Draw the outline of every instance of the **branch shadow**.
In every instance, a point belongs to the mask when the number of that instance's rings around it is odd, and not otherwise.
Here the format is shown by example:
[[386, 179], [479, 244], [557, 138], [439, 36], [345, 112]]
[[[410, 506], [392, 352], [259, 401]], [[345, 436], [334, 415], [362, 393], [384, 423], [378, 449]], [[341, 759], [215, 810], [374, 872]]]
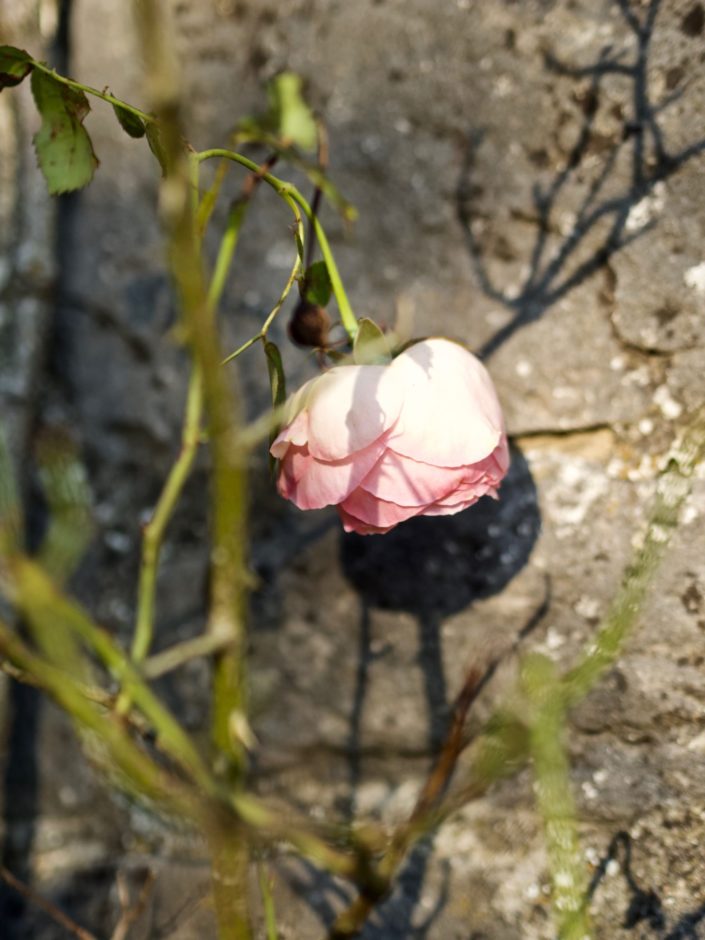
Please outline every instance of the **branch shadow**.
[[349, 534], [341, 536], [341, 558], [343, 570], [362, 601], [357, 682], [352, 713], [349, 754], [359, 753], [361, 715], [372, 658], [369, 623], [371, 609], [396, 610], [414, 614], [418, 624], [418, 665], [422, 672], [429, 717], [428, 746], [433, 753], [443, 739], [449, 716], [448, 693], [439, 631], [445, 618], [469, 607], [475, 601], [499, 593], [526, 564], [541, 527], [535, 484], [524, 456], [514, 447], [510, 468], [502, 485], [498, 502], [484, 497], [475, 506], [455, 516], [413, 518], [381, 538]]
[[[511, 319], [483, 344], [477, 355], [487, 359], [519, 330], [542, 317], [546, 311], [604, 266], [614, 254], [654, 227], [651, 221], [636, 229], [629, 221], [631, 211], [660, 184], [672, 176], [690, 160], [705, 151], [705, 137], [675, 151], [669, 151], [658, 117], [681, 96], [677, 91], [655, 105], [650, 99], [648, 78], [649, 57], [657, 16], [663, 0], [649, 0], [645, 13], [640, 18], [627, 0], [614, 0], [634, 40], [635, 52], [631, 61], [626, 61], [625, 51], [606, 46], [594, 63], [583, 66], [567, 65], [551, 52], [544, 53], [546, 70], [556, 75], [589, 80], [589, 90], [582, 96], [583, 116], [578, 136], [564, 166], [543, 189], [537, 182], [532, 192], [533, 211], [539, 228], [529, 258], [529, 269], [516, 294], [498, 288], [490, 276], [473, 223], [477, 219], [473, 173], [485, 132], [476, 128], [470, 133], [456, 190], [456, 212], [482, 293], [511, 312]], [[555, 230], [552, 217], [562, 191], [571, 183], [591, 152], [594, 135], [594, 124], [604, 80], [609, 76], [621, 76], [631, 83], [631, 112], [623, 117], [621, 139], [606, 153], [579, 206], [572, 228], [550, 255], [548, 238]], [[626, 147], [631, 166], [627, 185], [616, 195], [604, 195], [608, 182], [613, 181], [616, 164]], [[583, 258], [585, 239], [602, 226], [606, 228], [595, 247]]]
[[[418, 843], [409, 854], [396, 881], [392, 895], [377, 907], [360, 935], [361, 940], [427, 940], [429, 932], [444, 909], [450, 893], [450, 865], [444, 861], [439, 888], [428, 913], [420, 920], [416, 917], [433, 848], [433, 839], [427, 838]], [[339, 908], [350, 903], [352, 896], [351, 890], [337, 882], [331, 875], [300, 858], [296, 866], [284, 870], [280, 873], [293, 891], [307, 902], [325, 929], [329, 929], [335, 920]]]
[[[471, 606], [475, 601], [499, 593], [526, 564], [539, 533], [541, 524], [535, 485], [524, 456], [514, 447], [509, 471], [502, 485], [498, 502], [485, 497], [468, 510], [446, 518], [413, 518], [381, 538], [349, 534], [341, 536], [341, 560], [344, 573], [360, 597], [361, 607], [357, 676], [347, 744], [349, 797], [345, 811], [349, 819], [355, 818], [357, 790], [362, 778], [362, 714], [369, 686], [370, 668], [374, 658], [370, 624], [373, 609], [395, 610], [413, 614], [418, 622], [416, 663], [421, 671], [428, 717], [427, 748], [430, 755], [436, 753], [447, 735], [450, 707], [440, 631], [445, 618]], [[368, 940], [387, 938], [423, 938], [445, 906], [449, 891], [450, 870], [445, 870], [443, 884], [431, 911], [421, 925], [414, 925], [433, 845], [433, 836], [416, 845], [407, 858], [392, 896], [377, 908], [362, 936]], [[496, 661], [488, 667], [481, 685], [486, 685], [496, 669]], [[541, 617], [533, 617], [520, 635], [533, 628]]]
[[[631, 210], [705, 148], [705, 137], [675, 151], [669, 149], [658, 118], [680, 95], [673, 93], [657, 104], [651, 101], [648, 79], [649, 57], [661, 0], [649, 0], [639, 16], [627, 0], [614, 0], [635, 47], [630, 59], [625, 51], [604, 47], [596, 61], [586, 66], [569, 66], [551, 52], [545, 54], [545, 67], [551, 73], [588, 82], [579, 133], [564, 166], [544, 187], [534, 184], [532, 201], [538, 229], [530, 254], [528, 271], [517, 293], [509, 293], [494, 284], [472, 223], [476, 220], [473, 176], [484, 134], [479, 128], [470, 134], [456, 193], [456, 210], [481, 290], [511, 313], [511, 318], [480, 348], [479, 357], [487, 359], [523, 327], [536, 320], [607, 264], [612, 256], [653, 228], [653, 222], [635, 226]], [[342, 567], [361, 598], [358, 669], [348, 744], [351, 818], [355, 810], [355, 792], [362, 776], [362, 716], [372, 661], [370, 618], [373, 608], [401, 610], [415, 614], [418, 625], [418, 663], [422, 671], [428, 715], [428, 748], [434, 754], [442, 741], [448, 718], [448, 697], [440, 637], [443, 618], [501, 590], [526, 563], [540, 526], [535, 488], [525, 462], [516, 452], [498, 504], [485, 500], [456, 518], [410, 520], [381, 540], [348, 535], [341, 538]], [[629, 113], [622, 118], [621, 138], [615, 141], [591, 176], [568, 234], [557, 240], [553, 218], [560, 199], [591, 153], [599, 104], [605, 78], [616, 75], [629, 80], [632, 89]], [[390, 910], [384, 926], [371, 920], [364, 937], [390, 937], [390, 924], [404, 923], [410, 931], [411, 913], [394, 912], [393, 897], [377, 913]], [[629, 918], [658, 920], [658, 904], [632, 881], [635, 902]], [[615, 193], [618, 164], [629, 159], [628, 182]], [[510, 520], [521, 517], [522, 532]]]
[[623, 830], [616, 833], [612, 839], [603, 858], [595, 871], [587, 892], [588, 903], [592, 900], [600, 884], [607, 873], [610, 862], [614, 861], [618, 862], [629, 892], [629, 900], [622, 924], [625, 929], [633, 930], [642, 925], [647, 927], [663, 940], [698, 940], [703, 934], [697, 927], [705, 920], [705, 900], [691, 911], [683, 914], [673, 926], [669, 927], [661, 898], [653, 889], [643, 888], [638, 882], [632, 871], [632, 840], [629, 834]]
[[654, 930], [662, 930], [666, 923], [662, 903], [655, 891], [641, 887], [632, 873], [632, 839], [626, 831], [618, 831], [612, 839], [605, 855], [598, 866], [588, 888], [587, 895], [588, 902], [592, 899], [598, 887], [607, 873], [609, 864], [614, 860], [618, 861], [630, 895], [629, 903], [624, 917], [623, 926], [628, 929], [632, 929], [643, 922]]

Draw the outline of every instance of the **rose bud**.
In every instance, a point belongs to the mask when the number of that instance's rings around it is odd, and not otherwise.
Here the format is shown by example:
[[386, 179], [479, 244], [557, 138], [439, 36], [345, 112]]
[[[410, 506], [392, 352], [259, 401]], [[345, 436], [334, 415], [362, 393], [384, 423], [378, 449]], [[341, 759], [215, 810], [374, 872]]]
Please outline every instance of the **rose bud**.
[[280, 461], [277, 485], [280, 494], [304, 510], [336, 505], [345, 530], [362, 534], [385, 533], [407, 519], [420, 515], [451, 515], [469, 507], [485, 494], [494, 497], [510, 463], [502, 413], [492, 381], [482, 363], [459, 343], [433, 337], [410, 346], [388, 365], [349, 365], [336, 367], [305, 384], [286, 404], [283, 427], [271, 447], [271, 454]]
[[327, 348], [331, 323], [330, 316], [324, 308], [301, 298], [294, 311], [288, 325], [288, 334], [292, 341], [299, 345], [308, 347], [321, 348]]

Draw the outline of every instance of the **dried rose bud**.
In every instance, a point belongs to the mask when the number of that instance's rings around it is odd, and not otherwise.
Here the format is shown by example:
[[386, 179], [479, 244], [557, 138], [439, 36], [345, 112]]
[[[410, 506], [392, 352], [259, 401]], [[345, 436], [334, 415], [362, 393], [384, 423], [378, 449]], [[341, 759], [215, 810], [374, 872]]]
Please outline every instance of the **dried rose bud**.
[[330, 316], [324, 308], [303, 299], [297, 305], [288, 326], [288, 333], [292, 341], [302, 346], [318, 348], [324, 348], [328, 345], [331, 322]]

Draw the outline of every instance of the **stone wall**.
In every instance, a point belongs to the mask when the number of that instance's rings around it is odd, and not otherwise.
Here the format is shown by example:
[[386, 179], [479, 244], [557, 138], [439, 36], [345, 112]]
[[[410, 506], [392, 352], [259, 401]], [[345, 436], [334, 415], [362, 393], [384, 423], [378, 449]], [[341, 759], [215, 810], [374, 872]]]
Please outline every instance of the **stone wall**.
[[[318, 815], [357, 812], [391, 821], [409, 810], [467, 665], [508, 653], [474, 711], [473, 728], [501, 696], [515, 668], [514, 639], [534, 615], [537, 623], [520, 648], [538, 648], [567, 667], [589, 639], [612, 599], [645, 517], [660, 463], [676, 431], [705, 396], [704, 8], [698, 0], [497, 0], [359, 0], [173, 0], [194, 146], [223, 144], [238, 117], [262, 109], [264, 81], [286, 67], [301, 74], [330, 131], [332, 176], [360, 213], [352, 229], [327, 212], [325, 219], [355, 310], [391, 324], [398, 306], [413, 311], [417, 333], [457, 336], [484, 353], [506, 411], [515, 459], [501, 500], [449, 519], [413, 521], [381, 540], [341, 535], [334, 511], [302, 515], [272, 494], [263, 453], [252, 477], [253, 565], [260, 580], [251, 616], [254, 724], [260, 743], [256, 761], [260, 790]], [[16, 454], [26, 454], [29, 424], [67, 423], [80, 441], [95, 493], [98, 533], [74, 587], [109, 628], [127, 637], [133, 614], [140, 517], [153, 503], [176, 450], [187, 366], [170, 333], [174, 316], [155, 213], [156, 169], [144, 142], [130, 141], [97, 103], [88, 121], [101, 167], [89, 189], [57, 206], [44, 196], [27, 147], [32, 118], [25, 94], [0, 100], [2, 173], [0, 391]], [[701, 844], [705, 834], [705, 543], [702, 526], [705, 485], [700, 477], [626, 655], [572, 716], [569, 744], [587, 868], [592, 872], [616, 849], [592, 901], [600, 938], [697, 937], [705, 922]], [[547, 862], [528, 772], [467, 807], [412, 856], [393, 898], [381, 909], [365, 937], [496, 940], [550, 940]], [[48, 709], [37, 731], [38, 791], [31, 850], [38, 881], [99, 932], [115, 912], [114, 869], [136, 870], [147, 858], [163, 872], [143, 935], [149, 937], [204, 874], [198, 848], [120, 800], [110, 799], [74, 756], [63, 720]], [[275, 197], [260, 193], [224, 305], [225, 331], [233, 346], [254, 332], [277, 296], [292, 260], [289, 221]], [[184, 638], [199, 628], [205, 585], [204, 468], [198, 468], [172, 529], [160, 579], [160, 645]], [[69, 71], [138, 104], [143, 99], [127, 3], [72, 0]], [[294, 860], [282, 860], [277, 895], [283, 938], [317, 937], [343, 900], [340, 888]], [[162, 688], [194, 729], [203, 726], [205, 670], [197, 663]], [[266, 367], [255, 349], [239, 369], [253, 413], [267, 401]], [[287, 345], [285, 356], [292, 383], [314, 372], [311, 359]], [[204, 936], [203, 911], [181, 918], [169, 937]], [[33, 914], [18, 925], [18, 936], [61, 936]], [[24, 42], [34, 53], [43, 41], [36, 29]]]

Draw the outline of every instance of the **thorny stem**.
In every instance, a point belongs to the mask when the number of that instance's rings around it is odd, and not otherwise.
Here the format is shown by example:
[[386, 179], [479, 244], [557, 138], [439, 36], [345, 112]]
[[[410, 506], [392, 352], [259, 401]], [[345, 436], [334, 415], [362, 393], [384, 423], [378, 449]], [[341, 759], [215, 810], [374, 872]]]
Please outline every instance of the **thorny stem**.
[[132, 114], [148, 124], [156, 123], [156, 119], [154, 115], [145, 112], [105, 91], [101, 91], [97, 89], [60, 75], [55, 70], [44, 63], [34, 59], [30, 60], [34, 68], [45, 73], [59, 83], [98, 98]]
[[[195, 213], [192, 170], [182, 144], [179, 79], [166, 15], [158, 0], [135, 0], [134, 9], [145, 62], [148, 94], [160, 123], [168, 173], [161, 185], [161, 206], [168, 242], [170, 268], [180, 296], [183, 318], [194, 360], [201, 373], [212, 460], [211, 507], [212, 542], [211, 563], [211, 597], [208, 632], [229, 643], [217, 657], [214, 666], [212, 708], [212, 738], [218, 754], [220, 776], [235, 792], [242, 787], [246, 758], [244, 746], [234, 733], [234, 719], [245, 714], [244, 612], [245, 574], [245, 473], [237, 442], [238, 412], [232, 389], [226, 384], [216, 324], [203, 273]], [[208, 835], [211, 849], [214, 898], [220, 940], [251, 940], [247, 890], [249, 848], [241, 832], [215, 827]]]
[[[355, 338], [358, 328], [358, 323], [346, 294], [338, 268], [324, 230], [308, 202], [295, 186], [268, 173], [261, 177], [282, 198], [291, 206], [292, 202], [298, 204], [312, 225], [319, 243], [330, 277], [332, 289], [337, 302], [342, 322], [351, 340]], [[221, 148], [215, 148], [199, 152], [196, 156], [199, 161], [215, 158], [229, 159], [253, 171], [257, 171], [257, 164], [236, 152]]]
[[567, 718], [564, 698], [562, 694], [555, 664], [545, 656], [533, 654], [525, 658], [521, 671], [521, 685], [529, 704], [530, 721], [529, 744], [535, 779], [534, 790], [539, 811], [543, 819], [546, 845], [553, 879], [552, 905], [559, 940], [589, 940], [593, 936], [587, 909], [587, 883], [585, 865], [580, 848], [574, 801], [570, 784], [570, 765], [564, 742]]
[[160, 701], [127, 658], [112, 636], [98, 626], [78, 604], [67, 597], [53, 584], [42, 569], [28, 559], [19, 557], [12, 560], [11, 569], [16, 587], [15, 602], [41, 645], [45, 634], [60, 635], [77, 639], [94, 653], [108, 671], [121, 685], [139, 710], [155, 729], [164, 749], [206, 793], [213, 792], [212, 777], [193, 742], [180, 724]]
[[[160, 554], [165, 532], [192, 468], [200, 441], [203, 416], [203, 382], [199, 364], [194, 362], [190, 379], [182, 435], [181, 452], [172, 468], [153, 514], [145, 526], [143, 536], [143, 550], [138, 591], [137, 621], [132, 647], [132, 659], [140, 663], [147, 655], [152, 643], [154, 628], [156, 584]], [[233, 204], [221, 242], [208, 290], [207, 301], [210, 309], [214, 314], [220, 301], [231, 265], [247, 206], [263, 173], [277, 160], [272, 156], [259, 168], [257, 173], [250, 174], [243, 185], [241, 197]], [[192, 161], [192, 194], [195, 198], [194, 210], [198, 212], [198, 162]], [[268, 317], [262, 330], [264, 334], [293, 284], [291, 278], [277, 307]], [[119, 701], [120, 711], [124, 713], [129, 707], [129, 701], [124, 698]], [[295, 206], [298, 231], [302, 230], [301, 215]]]

